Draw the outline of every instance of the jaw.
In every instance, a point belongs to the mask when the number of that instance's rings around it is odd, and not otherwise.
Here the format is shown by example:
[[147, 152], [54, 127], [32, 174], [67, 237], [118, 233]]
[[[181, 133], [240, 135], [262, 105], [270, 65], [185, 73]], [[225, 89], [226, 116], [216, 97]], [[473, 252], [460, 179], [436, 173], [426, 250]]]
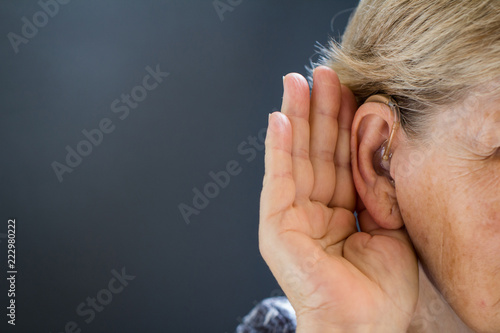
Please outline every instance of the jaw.
[[416, 309], [407, 333], [428, 332], [444, 332], [449, 331], [461, 333], [469, 333], [473, 331], [465, 325], [461, 319], [456, 314], [431, 281], [424, 266], [419, 260], [419, 296]]

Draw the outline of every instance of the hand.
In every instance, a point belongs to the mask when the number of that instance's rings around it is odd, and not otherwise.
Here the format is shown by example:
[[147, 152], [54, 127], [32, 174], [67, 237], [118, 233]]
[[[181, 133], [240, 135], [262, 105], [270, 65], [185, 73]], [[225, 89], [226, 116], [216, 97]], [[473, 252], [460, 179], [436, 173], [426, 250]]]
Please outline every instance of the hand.
[[351, 124], [357, 107], [353, 94], [345, 87], [341, 85], [335, 72], [327, 67], [317, 67], [313, 74], [314, 87], [310, 96], [307, 81], [298, 74], [288, 74], [284, 79], [283, 109], [270, 115], [266, 140], [265, 173], [261, 198], [259, 241], [261, 253], [296, 311], [299, 332], [355, 332], [359, 331], [380, 332], [404, 332], [409, 326], [418, 296], [418, 265], [412, 246], [404, 230], [384, 230], [374, 226], [366, 211], [360, 215], [360, 224], [365, 232], [357, 232], [353, 212], [356, 206], [356, 191], [353, 183], [350, 159], [350, 146]]

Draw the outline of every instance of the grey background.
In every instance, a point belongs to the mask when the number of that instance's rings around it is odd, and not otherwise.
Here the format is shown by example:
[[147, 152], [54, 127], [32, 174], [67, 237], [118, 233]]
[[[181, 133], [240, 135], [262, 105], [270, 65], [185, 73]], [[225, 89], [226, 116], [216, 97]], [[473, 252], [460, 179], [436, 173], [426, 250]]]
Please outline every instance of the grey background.
[[[281, 106], [282, 76], [291, 71], [307, 74], [304, 65], [315, 58], [315, 42], [325, 44], [330, 36], [339, 37], [350, 13], [341, 11], [355, 6], [357, 1], [243, 1], [220, 19], [211, 1], [74, 1], [59, 7], [59, 12], [15, 53], [7, 37], [9, 31], [21, 35], [22, 16], [31, 17], [42, 8], [34, 1], [0, 1], [1, 58], [0, 93], [1, 106], [0, 269], [1, 332], [63, 332], [67, 322], [74, 321], [83, 332], [233, 332], [240, 319], [261, 299], [282, 293], [258, 252], [257, 238], [259, 197], [263, 173], [263, 152], [255, 149], [255, 159], [238, 151], [238, 146], [267, 126], [267, 115]], [[210, 180], [209, 173], [223, 170], [231, 159], [239, 162], [242, 171], [186, 225], [178, 209], [180, 203], [192, 204], [193, 188], [202, 189]], [[71, 172], [63, 175], [63, 182], [59, 182], [50, 164], [54, 161], [64, 163], [67, 144], [74, 149], [84, 137], [81, 131], [95, 129], [102, 118], [110, 118], [116, 128]], [[146, 66], [157, 66], [171, 74], [122, 120], [110, 108], [111, 102], [142, 82]], [[87, 324], [75, 311], [78, 305], [108, 286], [113, 269], [120, 271], [123, 267], [136, 278]], [[17, 310], [15, 328], [7, 324], [6, 246], [7, 218], [16, 218]]]

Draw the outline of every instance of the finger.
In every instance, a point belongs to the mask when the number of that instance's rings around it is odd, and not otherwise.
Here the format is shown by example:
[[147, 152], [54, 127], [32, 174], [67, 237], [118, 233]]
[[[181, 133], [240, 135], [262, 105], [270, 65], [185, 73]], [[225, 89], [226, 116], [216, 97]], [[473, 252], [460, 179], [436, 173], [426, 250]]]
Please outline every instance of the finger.
[[325, 66], [318, 66], [313, 73], [313, 87], [311, 97], [311, 109], [310, 120], [311, 128], [310, 151], [310, 157], [314, 174], [314, 184], [310, 199], [323, 203], [326, 205], [330, 202], [334, 193], [336, 177], [334, 160], [335, 148], [337, 140], [338, 128], [338, 116], [341, 100], [340, 82], [335, 72], [331, 69]]
[[310, 103], [308, 83], [303, 76], [295, 73], [291, 73], [284, 77], [284, 92], [281, 112], [287, 116], [290, 121], [292, 130], [292, 148], [293, 178], [295, 182], [295, 199], [297, 203], [308, 200], [312, 189], [313, 180], [312, 175], [312, 168], [309, 157], [309, 137], [310, 133], [309, 126], [309, 109]]
[[361, 231], [369, 233], [380, 228], [380, 227], [373, 219], [369, 213], [368, 210], [364, 209], [358, 213], [358, 218], [360, 229]]
[[346, 259], [365, 275], [382, 287], [389, 285], [389, 289], [393, 289], [395, 285], [408, 283], [403, 277], [415, 275], [417, 269], [416, 260], [412, 246], [401, 230], [384, 230], [380, 229], [375, 233], [369, 233], [361, 232], [353, 234], [345, 241], [343, 254]]
[[342, 96], [340, 109], [338, 117], [338, 135], [336, 148], [334, 158], [336, 179], [334, 195], [330, 203], [330, 207], [342, 207], [354, 212], [356, 201], [356, 192], [352, 174], [350, 146], [351, 136], [351, 129], [354, 116], [357, 109], [357, 104], [354, 96], [350, 90], [346, 87], [342, 85], [341, 90]]
[[276, 214], [284, 210], [293, 203], [295, 196], [295, 187], [293, 179], [292, 166], [292, 136], [291, 125], [287, 117], [279, 112], [275, 112], [269, 116], [269, 123], [265, 143], [265, 172], [263, 185], [263, 189], [261, 195], [261, 221], [266, 221], [268, 217]]
[[[318, 238], [319, 242], [328, 253], [341, 256], [342, 254], [343, 243], [349, 236], [357, 231], [355, 219], [353, 213], [345, 209], [336, 207], [333, 211], [329, 220], [326, 233], [322, 237]], [[329, 209], [324, 206], [326, 210]]]
[[408, 247], [413, 248], [413, 244], [409, 236], [405, 227], [402, 227], [402, 228], [394, 230], [379, 228], [372, 231], [369, 233], [373, 236], [376, 235], [380, 235], [389, 236], [395, 238], [399, 240], [408, 246]]

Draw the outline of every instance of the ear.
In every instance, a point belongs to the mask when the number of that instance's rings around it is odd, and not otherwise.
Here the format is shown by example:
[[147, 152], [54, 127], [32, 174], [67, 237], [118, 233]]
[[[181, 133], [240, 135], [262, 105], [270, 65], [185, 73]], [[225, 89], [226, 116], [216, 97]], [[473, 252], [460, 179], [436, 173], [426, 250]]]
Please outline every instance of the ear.
[[[363, 231], [367, 231], [380, 227], [386, 229], [400, 229], [403, 225], [403, 220], [400, 213], [395, 190], [388, 177], [377, 174], [373, 163], [375, 154], [380, 154], [379, 148], [389, 137], [394, 120], [391, 108], [383, 103], [370, 102], [362, 105], [356, 112], [352, 126], [351, 146], [353, 179], [359, 196], [362, 202], [358, 210], [360, 224]], [[401, 130], [395, 133], [392, 143], [391, 152], [394, 153], [397, 149]], [[391, 166], [390, 170], [395, 169]]]

